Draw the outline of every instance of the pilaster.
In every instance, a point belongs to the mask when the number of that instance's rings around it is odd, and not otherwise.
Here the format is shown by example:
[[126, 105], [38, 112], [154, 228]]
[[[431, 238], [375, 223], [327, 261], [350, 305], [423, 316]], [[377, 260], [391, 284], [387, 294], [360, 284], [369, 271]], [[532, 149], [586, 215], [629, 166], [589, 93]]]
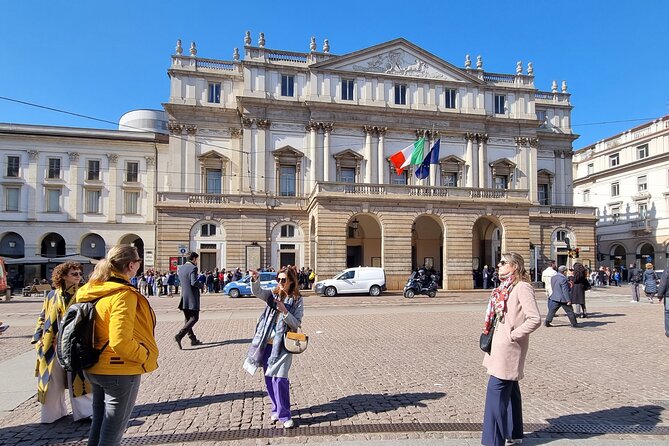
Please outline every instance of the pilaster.
[[254, 164], [251, 163], [251, 159], [253, 148], [253, 133], [252, 128], [255, 123], [255, 119], [243, 117], [242, 122], [244, 130], [242, 134], [242, 146], [240, 151], [238, 152], [239, 156], [238, 162], [239, 170], [239, 177], [238, 186], [240, 192], [248, 191], [251, 186], [251, 180], [249, 172]]
[[267, 191], [269, 179], [272, 177], [271, 172], [271, 166], [268, 166], [267, 159], [267, 148], [268, 134], [271, 123], [268, 119], [258, 119], [256, 122], [257, 131], [256, 129], [255, 154], [255, 163], [256, 167], [255, 172], [255, 191]]
[[185, 128], [187, 135], [186, 139], [185, 162], [184, 166], [186, 173], [186, 192], [193, 193], [198, 193], [199, 188], [196, 182], [201, 176], [199, 169], [200, 166], [197, 157], [196, 141], [197, 125], [187, 124]]
[[79, 217], [78, 207], [82, 190], [78, 185], [83, 183], [79, 178], [79, 163], [80, 154], [77, 152], [68, 152], [70, 164], [70, 173], [69, 184], [72, 185], [69, 195], [67, 212], [69, 221], [77, 221]]
[[371, 146], [372, 142], [372, 135], [375, 130], [373, 126], [364, 126], [363, 129], [365, 133], [364, 159], [365, 165], [365, 174], [362, 182], [369, 184], [372, 183], [372, 150]]
[[319, 125], [317, 122], [311, 121], [305, 127], [308, 132], [309, 130], [309, 148], [308, 152], [309, 160], [309, 179], [308, 186], [302, 192], [307, 195], [313, 190], [317, 181], [317, 162], [318, 158], [317, 153], [317, 133]]
[[487, 143], [489, 138], [487, 134], [477, 134], [477, 138], [479, 146], [479, 170], [479, 188], [485, 188], [489, 187], [488, 176], [487, 147]]
[[323, 126], [323, 181], [327, 182], [331, 181], [330, 176], [330, 164], [331, 160], [330, 143], [330, 136], [333, 129], [333, 123], [324, 123]]
[[[29, 160], [29, 164], [27, 180], [27, 220], [36, 220], [36, 192], [38, 189], [38, 176], [39, 156], [39, 152], [35, 150], [28, 150]], [[24, 202], [23, 197], [19, 196], [20, 201], [18, 205], [20, 210], [22, 202]]]
[[385, 154], [384, 156], [385, 148], [385, 136], [387, 132], [387, 127], [377, 127], [378, 140], [377, 155], [378, 171], [377, 180], [378, 184], [386, 184], [386, 179], [385, 177], [387, 168], [386, 163]]
[[[119, 174], [118, 169], [118, 155], [114, 153], [108, 153], [107, 155], [109, 166], [109, 178], [108, 189], [109, 187], [108, 198], [107, 221], [110, 223], [116, 223], [117, 209], [119, 201], [118, 198], [118, 178]], [[104, 206], [102, 210], [104, 211]]]
[[473, 179], [473, 142], [475, 138], [475, 133], [466, 133], [464, 137], [466, 141], [465, 164], [464, 174], [465, 176], [465, 186], [469, 188], [475, 187]]
[[[156, 185], [156, 158], [152, 156], [145, 156], [147, 174], [146, 189], [146, 195], [147, 197], [146, 202], [145, 219], [146, 223], [152, 224], [155, 223]], [[139, 198], [141, 201], [141, 194]]]

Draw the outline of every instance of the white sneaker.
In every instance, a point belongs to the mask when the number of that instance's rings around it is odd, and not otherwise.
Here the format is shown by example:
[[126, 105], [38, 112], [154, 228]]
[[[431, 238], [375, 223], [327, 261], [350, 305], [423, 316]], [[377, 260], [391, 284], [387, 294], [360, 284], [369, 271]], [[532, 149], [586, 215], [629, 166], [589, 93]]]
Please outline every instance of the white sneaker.
[[279, 418], [277, 414], [272, 413], [270, 419], [274, 422], [278, 421]]
[[515, 445], [518, 444], [522, 444], [522, 439], [506, 439], [505, 442], [505, 446]]
[[295, 424], [293, 420], [291, 418], [283, 423], [283, 427], [286, 429], [288, 429], [293, 428]]
[[639, 302], [635, 300], [631, 300], [630, 303], [637, 303]]

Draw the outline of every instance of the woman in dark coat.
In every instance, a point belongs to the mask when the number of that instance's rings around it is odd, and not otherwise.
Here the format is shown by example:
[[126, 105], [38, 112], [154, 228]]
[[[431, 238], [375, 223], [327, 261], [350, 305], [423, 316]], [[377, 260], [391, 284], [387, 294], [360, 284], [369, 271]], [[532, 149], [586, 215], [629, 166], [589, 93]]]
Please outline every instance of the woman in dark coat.
[[573, 305], [578, 304], [580, 305], [580, 316], [585, 319], [587, 316], [585, 301], [585, 292], [591, 288], [590, 284], [588, 280], [587, 273], [583, 264], [577, 262], [573, 264], [572, 289], [572, 299], [571, 301]]

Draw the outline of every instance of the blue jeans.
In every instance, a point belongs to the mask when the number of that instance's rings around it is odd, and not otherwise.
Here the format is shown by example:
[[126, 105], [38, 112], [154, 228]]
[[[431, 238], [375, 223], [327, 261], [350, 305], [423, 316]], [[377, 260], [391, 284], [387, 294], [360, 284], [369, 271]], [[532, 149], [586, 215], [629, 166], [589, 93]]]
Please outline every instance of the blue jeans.
[[485, 405], [482, 436], [482, 444], [486, 446], [504, 446], [506, 439], [519, 439], [523, 438], [523, 428], [522, 403], [519, 384], [518, 381], [502, 380], [491, 375], [488, 384]]
[[91, 428], [88, 441], [88, 446], [114, 446], [119, 445], [135, 404], [141, 380], [141, 375], [104, 375], [85, 373], [86, 377], [92, 385], [93, 393], [93, 412]]

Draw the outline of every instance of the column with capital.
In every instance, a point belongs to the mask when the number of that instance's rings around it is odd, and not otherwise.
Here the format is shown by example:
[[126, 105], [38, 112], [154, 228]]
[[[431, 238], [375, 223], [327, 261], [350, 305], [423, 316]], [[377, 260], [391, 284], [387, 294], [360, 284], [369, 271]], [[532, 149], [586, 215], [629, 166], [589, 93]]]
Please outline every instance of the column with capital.
[[487, 143], [489, 138], [487, 134], [478, 134], [479, 150], [479, 188], [485, 188], [489, 187], [488, 176], [487, 149]]
[[[114, 153], [108, 153], [107, 155], [109, 166], [108, 172], [109, 176], [108, 187], [109, 192], [108, 197], [107, 221], [110, 223], [115, 223], [117, 216], [117, 209], [119, 201], [118, 198], [118, 178], [119, 174], [118, 167], [118, 155]], [[102, 210], [104, 211], [105, 206], [102, 206]]]
[[[224, 178], [225, 184], [222, 188], [224, 190], [230, 190], [231, 193], [241, 193], [241, 181], [242, 146], [243, 128], [232, 127], [229, 129], [231, 138], [230, 163], [231, 165], [226, 168], [226, 174]], [[271, 190], [271, 186], [268, 183], [268, 190]], [[273, 178], [273, 172], [268, 178]]]
[[573, 206], [573, 191], [572, 187], [573, 183], [573, 160], [572, 162], [573, 153], [570, 149], [564, 152], [564, 164], [565, 168], [564, 172], [565, 182], [565, 187], [562, 193], [563, 194], [562, 203], [567, 206]]
[[256, 122], [257, 129], [255, 134], [256, 138], [255, 144], [255, 191], [268, 191], [268, 179], [273, 176], [271, 172], [273, 166], [269, 166], [267, 162], [267, 154], [268, 150], [267, 143], [269, 140], [269, 130], [271, 126], [271, 122], [267, 119], [258, 119]]
[[385, 136], [387, 132], [387, 127], [377, 127], [378, 139], [377, 155], [378, 171], [377, 180], [378, 184], [385, 184], [386, 182], [385, 176], [387, 168], [386, 158], [384, 153], [385, 151]]
[[475, 134], [467, 132], [464, 136], [466, 141], [465, 162], [465, 167], [463, 171], [464, 177], [465, 186], [469, 188], [475, 187], [473, 179], [473, 141], [475, 138]]
[[472, 162], [471, 166], [472, 166], [471, 170], [472, 176], [472, 187], [477, 188], [479, 187], [479, 145], [478, 134], [474, 134], [472, 140], [473, 147], [472, 150]]
[[[38, 189], [39, 152], [35, 150], [28, 150], [29, 162], [27, 180], [27, 220], [36, 220], [36, 192]], [[22, 207], [22, 203], [26, 202], [22, 198], [20, 193], [19, 196], [19, 211]]]
[[239, 169], [238, 174], [239, 178], [238, 182], [239, 192], [247, 194], [252, 184], [251, 182], [250, 171], [253, 165], [251, 159], [253, 148], [253, 144], [254, 140], [253, 135], [253, 128], [255, 123], [255, 119], [244, 117], [242, 119], [243, 130], [240, 151], [238, 152], [238, 165]]
[[363, 153], [365, 164], [365, 174], [362, 182], [368, 184], [372, 183], [372, 147], [371, 149], [372, 141], [372, 134], [374, 131], [374, 126], [364, 126], [363, 129], [365, 133], [365, 138], [364, 153]]
[[311, 121], [306, 125], [306, 130], [309, 131], [309, 146], [307, 155], [309, 159], [309, 181], [305, 188], [301, 192], [306, 195], [311, 193], [317, 182], [317, 173], [318, 169], [317, 166], [318, 162], [317, 149], [317, 134], [319, 125], [316, 121]]
[[[69, 184], [74, 185], [83, 184], [83, 178], [79, 179], [79, 160], [80, 156], [78, 152], [68, 152], [69, 162], [70, 160], [69, 171]], [[79, 187], [73, 187], [70, 191], [68, 199], [69, 203], [68, 209], [66, 210], [68, 214], [68, 220], [73, 221], [77, 221], [79, 217], [78, 212], [79, 195], [81, 190]]]
[[556, 205], [562, 205], [565, 188], [565, 172], [564, 153], [559, 150], [554, 150], [555, 162], [555, 178], [553, 190], [553, 196], [551, 202]]
[[[156, 174], [157, 164], [155, 156], [145, 156], [147, 177], [146, 186], [147, 198], [146, 202], [147, 206], [142, 209], [146, 209], [145, 216], [145, 222], [149, 224], [155, 223], [153, 209], [155, 209], [156, 199]], [[138, 200], [141, 200], [141, 192], [138, 198]]]
[[514, 139], [516, 143], [516, 172], [514, 180], [515, 185], [514, 189], [529, 189], [527, 178], [528, 177], [527, 162], [528, 155], [527, 152], [527, 137], [516, 137]]
[[172, 191], [185, 192], [185, 177], [186, 173], [184, 169], [185, 163], [185, 140], [182, 136], [183, 125], [171, 120], [168, 124], [168, 129], [171, 135], [175, 136], [169, 138], [169, 170], [179, 173], [172, 175], [165, 175], [165, 191]]
[[331, 159], [330, 146], [330, 139], [333, 128], [333, 123], [324, 123], [323, 126], [323, 181], [327, 182], [331, 181], [330, 176], [330, 163]]
[[200, 171], [200, 166], [197, 158], [196, 147], [196, 140], [197, 126], [195, 125], [189, 124], [185, 126], [187, 135], [186, 139], [185, 162], [184, 168], [186, 172], [186, 176], [185, 191], [189, 193], [195, 193], [200, 192], [200, 188], [196, 184], [196, 180], [200, 178], [202, 174]]
[[538, 161], [538, 145], [539, 143], [538, 138], [534, 137], [529, 139], [528, 162], [528, 173], [530, 201], [534, 203], [538, 202], [538, 177], [537, 175], [538, 169], [537, 165]]

